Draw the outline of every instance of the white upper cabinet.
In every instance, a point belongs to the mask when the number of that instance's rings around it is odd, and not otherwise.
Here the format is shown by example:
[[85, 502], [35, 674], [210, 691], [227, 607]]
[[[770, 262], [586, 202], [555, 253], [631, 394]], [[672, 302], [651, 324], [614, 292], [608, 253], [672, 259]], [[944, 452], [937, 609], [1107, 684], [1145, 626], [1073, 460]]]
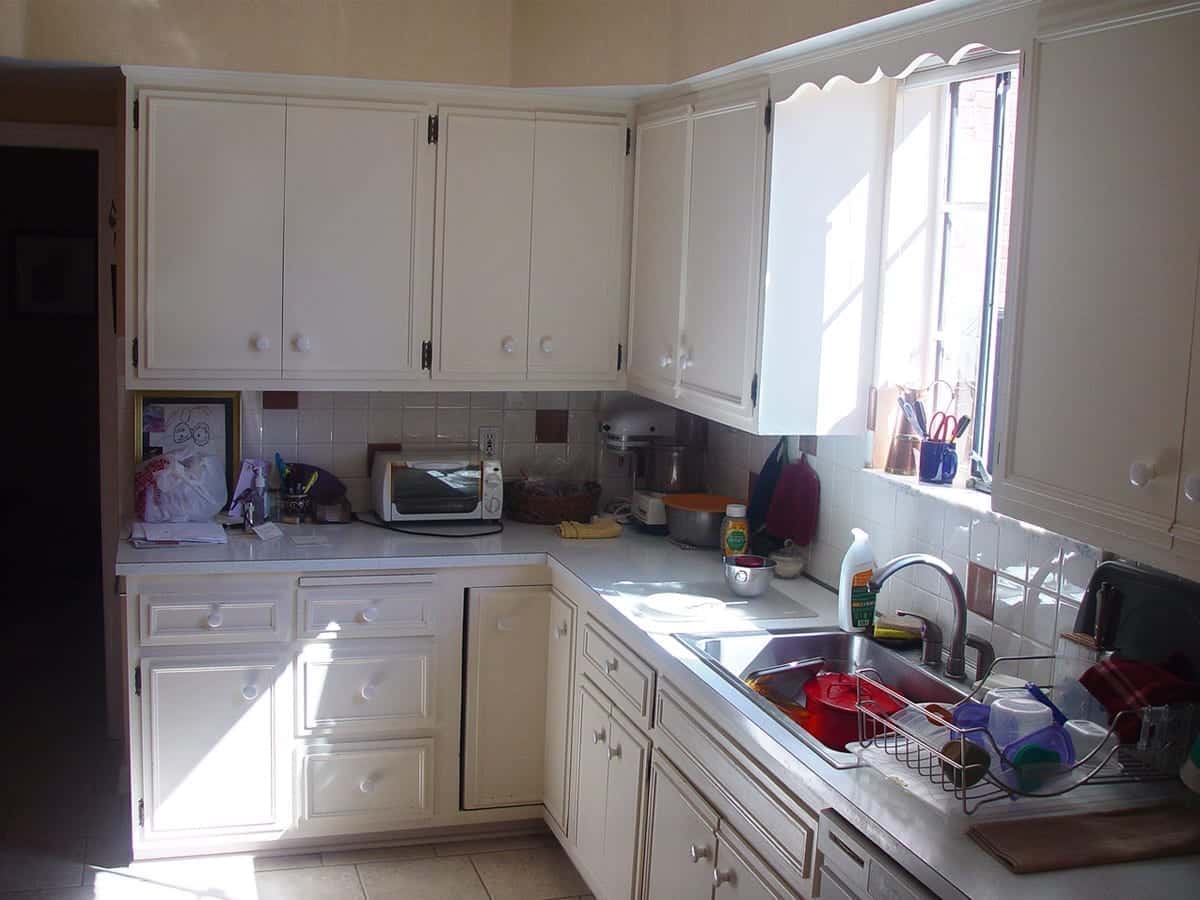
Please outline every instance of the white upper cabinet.
[[138, 310], [139, 374], [147, 378], [214, 374], [229, 378], [279, 375], [281, 363], [280, 321], [283, 253], [285, 107], [283, 98], [144, 92], [140, 94], [139, 171]]
[[429, 338], [432, 255], [432, 205], [436, 148], [426, 140], [426, 121], [433, 107], [288, 100], [287, 115], [284, 264], [283, 367], [285, 376], [306, 377], [409, 379], [421, 376], [421, 343]]
[[765, 88], [727, 100], [697, 106], [693, 115], [686, 264], [680, 339], [679, 372], [681, 395], [692, 398], [697, 409], [748, 421], [753, 417], [751, 390], [756, 367], [766, 141], [764, 119], [768, 95]]
[[1184, 493], [1185, 476], [1200, 473], [1200, 403], [1189, 389], [1189, 374], [1200, 362], [1192, 347], [1200, 260], [1200, 174], [1194, 162], [1200, 141], [1200, 108], [1194, 94], [1200, 79], [1200, 14], [1193, 13], [1101, 30], [1075, 31], [1037, 43], [1029, 108], [1020, 264], [1007, 306], [1013, 318], [1009, 352], [1011, 368], [994, 505], [997, 510], [1128, 553], [1143, 547], [1169, 549], [1178, 504], [1179, 525], [1191, 536], [1200, 520]]
[[537, 113], [535, 128], [531, 264], [530, 268], [528, 366], [529, 377], [610, 380], [617, 378], [618, 343], [624, 340], [621, 332], [623, 301], [626, 121], [621, 117], [591, 117]]
[[629, 384], [637, 391], [662, 399], [672, 397], [676, 382], [680, 308], [688, 207], [691, 134], [690, 106], [638, 122], [636, 143], [634, 220], [631, 271]]
[[529, 289], [535, 128], [533, 112], [443, 107], [439, 115], [437, 231], [437, 262], [434, 291], [434, 366], [437, 377], [449, 380], [524, 380], [528, 346]]
[[772, 105], [764, 85], [725, 89], [697, 97], [693, 105], [653, 115], [638, 123], [632, 262], [630, 390], [743, 430], [761, 434], [860, 434], [865, 432], [873, 361], [886, 155], [893, 89], [888, 78], [873, 84], [836, 83], [822, 91], [811, 85]]

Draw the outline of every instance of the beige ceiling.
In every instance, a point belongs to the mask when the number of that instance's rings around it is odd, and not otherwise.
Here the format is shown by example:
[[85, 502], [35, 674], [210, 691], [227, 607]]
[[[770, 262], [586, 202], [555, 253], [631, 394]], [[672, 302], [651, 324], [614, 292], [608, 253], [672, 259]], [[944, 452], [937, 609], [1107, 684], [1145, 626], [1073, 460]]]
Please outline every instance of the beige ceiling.
[[0, 54], [45, 61], [155, 65], [494, 85], [547, 86], [663, 84], [691, 76], [828, 31], [917, 4], [917, 0], [464, 0], [57, 0], [0, 0]]

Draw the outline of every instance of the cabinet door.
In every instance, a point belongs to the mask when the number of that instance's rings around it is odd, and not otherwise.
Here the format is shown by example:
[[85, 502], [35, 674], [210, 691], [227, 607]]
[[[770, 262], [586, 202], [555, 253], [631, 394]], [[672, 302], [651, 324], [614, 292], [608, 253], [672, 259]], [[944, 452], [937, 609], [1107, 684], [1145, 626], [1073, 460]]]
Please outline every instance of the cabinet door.
[[622, 307], [623, 246], [625, 181], [625, 118], [538, 114], [535, 131], [532, 250], [530, 279], [528, 369], [530, 378], [545, 377], [590, 380], [615, 379]]
[[549, 619], [549, 591], [543, 588], [513, 588], [470, 589], [468, 610], [463, 777], [463, 801], [466, 809], [541, 803], [544, 777], [544, 751], [547, 663], [545, 636]]
[[284, 267], [283, 365], [285, 376], [299, 377], [404, 379], [422, 376], [420, 344], [429, 337], [435, 147], [426, 140], [426, 119], [431, 107], [289, 100], [287, 110]]
[[680, 309], [690, 181], [691, 110], [690, 106], [637, 123], [633, 241], [631, 271], [629, 379], [652, 393], [672, 395], [676, 383]]
[[289, 752], [291, 726], [288, 667], [275, 659], [229, 660], [210, 657], [202, 660], [142, 660], [142, 755], [146, 837], [173, 837], [195, 832], [250, 832], [278, 828], [290, 820], [291, 772]]
[[143, 92], [138, 96], [145, 113], [139, 137], [140, 246], [139, 335], [143, 338], [139, 374], [143, 376], [219, 373], [221, 377], [280, 375], [280, 334], [284, 184], [285, 105], [282, 99]]
[[604, 845], [608, 782], [608, 758], [610, 731], [609, 705], [581, 679], [575, 693], [575, 762], [572, 780], [574, 787], [573, 828], [570, 836], [593, 879], [608, 871]]
[[656, 751], [650, 772], [650, 810], [645, 889], [645, 897], [705, 898], [711, 896], [713, 888], [712, 871], [716, 850], [715, 832], [718, 822], [716, 815], [660, 752]]
[[523, 380], [526, 374], [534, 147], [534, 121], [532, 112], [495, 110], [443, 109], [440, 116], [435, 286], [435, 366], [439, 378], [464, 380]]
[[761, 283], [760, 276], [766, 141], [765, 114], [766, 88], [696, 109], [693, 120], [685, 286], [682, 315], [680, 361], [681, 392], [718, 410], [737, 412], [749, 419], [752, 415], [751, 382], [756, 364]]
[[564, 834], [569, 834], [568, 788], [569, 784], [568, 763], [571, 745], [571, 702], [574, 668], [575, 606], [555, 591], [550, 596], [546, 682], [546, 725], [545, 730], [543, 804]]
[[728, 828], [722, 827], [718, 834], [718, 846], [712, 881], [716, 885], [713, 895], [714, 900], [786, 900], [795, 896], [774, 874], [750, 847]]
[[610, 721], [608, 779], [604, 837], [605, 878], [610, 888], [609, 894], [613, 898], [634, 898], [640, 896], [641, 849], [644, 824], [644, 801], [648, 770], [649, 742], [631, 722], [614, 709]]
[[[1194, 86], [1200, 78], [1200, 15], [1190, 14], [1077, 35], [1039, 44], [1035, 62], [1025, 207], [1023, 277], [1015, 301], [1015, 332], [1011, 344], [1012, 371], [995, 508], [1062, 532], [1109, 543], [1111, 532], [1149, 545], [1168, 546], [1179, 480], [1180, 418], [1186, 406], [1200, 236], [1200, 180], [1194, 163], [1200, 124]], [[1079, 534], [1076, 522], [1097, 530]]]

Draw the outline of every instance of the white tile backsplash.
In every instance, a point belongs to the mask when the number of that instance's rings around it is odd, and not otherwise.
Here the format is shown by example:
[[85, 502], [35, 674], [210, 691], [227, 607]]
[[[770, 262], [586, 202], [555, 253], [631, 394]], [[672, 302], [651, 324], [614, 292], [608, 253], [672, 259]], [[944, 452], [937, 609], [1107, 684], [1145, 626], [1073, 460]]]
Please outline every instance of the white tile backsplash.
[[[432, 444], [436, 442], [477, 444], [479, 426], [494, 426], [500, 430], [499, 450], [507, 476], [555, 474], [565, 477], [591, 480], [596, 478], [599, 408], [603, 396], [596, 392], [299, 392], [295, 410], [262, 410], [260, 392], [245, 391], [242, 400], [242, 457], [272, 457], [277, 450], [285, 460], [303, 462], [332, 471], [347, 487], [347, 494], [356, 510], [370, 509], [367, 443]], [[541, 446], [535, 443], [536, 408], [569, 410], [568, 443]], [[627, 394], [617, 392], [607, 399], [629, 399]]]

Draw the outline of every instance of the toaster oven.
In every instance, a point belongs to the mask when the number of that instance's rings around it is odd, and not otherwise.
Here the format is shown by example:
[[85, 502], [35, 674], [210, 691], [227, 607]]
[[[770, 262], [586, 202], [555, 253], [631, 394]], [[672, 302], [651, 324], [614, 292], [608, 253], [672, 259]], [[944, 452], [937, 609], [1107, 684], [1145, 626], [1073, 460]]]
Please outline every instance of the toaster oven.
[[503, 477], [499, 460], [483, 457], [478, 453], [436, 449], [426, 451], [380, 452], [375, 455], [371, 475], [373, 504], [377, 516], [385, 522], [467, 520], [499, 520], [503, 503]]

